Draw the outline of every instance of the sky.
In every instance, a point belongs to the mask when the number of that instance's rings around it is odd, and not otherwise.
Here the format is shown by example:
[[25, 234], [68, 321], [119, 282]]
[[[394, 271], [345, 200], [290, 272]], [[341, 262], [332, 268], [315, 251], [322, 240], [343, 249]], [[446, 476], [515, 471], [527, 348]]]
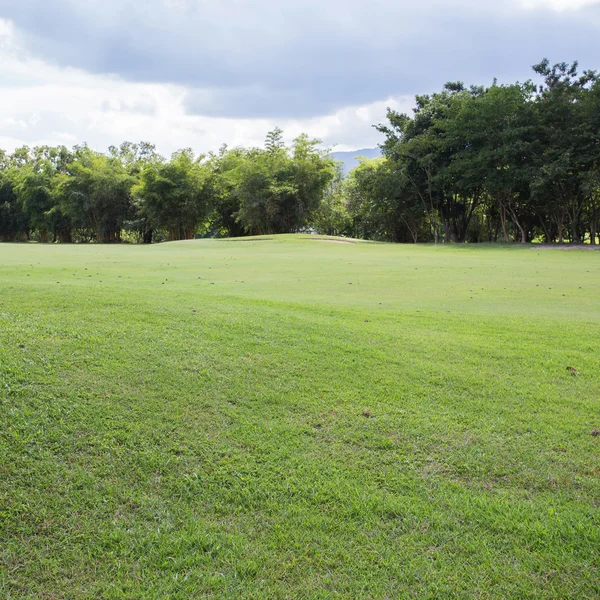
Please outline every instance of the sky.
[[0, 0], [0, 148], [10, 151], [21, 145], [62, 144], [69, 146], [85, 142], [98, 151], [125, 141], [151, 141], [165, 157], [177, 149], [190, 147], [199, 153], [216, 150], [224, 143], [233, 146], [262, 145], [266, 132], [279, 125], [288, 141], [304, 132], [323, 141], [324, 145], [342, 151], [376, 146], [383, 139], [371, 125], [384, 121], [387, 107], [409, 113], [415, 94], [436, 92], [447, 80], [483, 85], [497, 78], [502, 84], [534, 78], [530, 67], [545, 57], [554, 62], [578, 60], [582, 69], [600, 69], [600, 0], [13, 0]]

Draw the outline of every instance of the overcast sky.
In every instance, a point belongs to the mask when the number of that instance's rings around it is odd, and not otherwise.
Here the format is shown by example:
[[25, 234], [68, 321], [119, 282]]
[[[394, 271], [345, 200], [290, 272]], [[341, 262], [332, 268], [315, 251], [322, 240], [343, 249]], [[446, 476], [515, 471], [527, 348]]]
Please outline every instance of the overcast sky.
[[199, 153], [216, 149], [224, 142], [232, 146], [262, 144], [266, 132], [278, 124], [289, 140], [304, 131], [343, 151], [375, 146], [382, 139], [370, 125], [384, 120], [386, 106], [409, 112], [415, 94], [437, 91], [448, 80], [488, 85], [495, 76], [503, 83], [532, 78], [531, 66], [546, 56], [553, 62], [579, 60], [581, 68], [600, 69], [600, 0], [75, 0], [0, 0], [0, 148], [11, 150], [20, 145], [87, 143], [98, 151], [123, 141], [151, 140], [165, 156], [178, 148], [191, 147]]

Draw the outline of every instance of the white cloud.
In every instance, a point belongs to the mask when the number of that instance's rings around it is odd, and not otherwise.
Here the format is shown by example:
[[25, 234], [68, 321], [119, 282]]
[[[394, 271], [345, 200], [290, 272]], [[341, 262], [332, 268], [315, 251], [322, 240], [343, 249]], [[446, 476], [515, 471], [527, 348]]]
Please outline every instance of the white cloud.
[[266, 132], [277, 125], [283, 128], [289, 140], [303, 131], [343, 150], [374, 146], [383, 138], [371, 125], [384, 121], [386, 105], [404, 111], [411, 110], [413, 94], [439, 89], [447, 79], [488, 85], [495, 75], [502, 82], [532, 78], [530, 66], [547, 56], [551, 62], [580, 60], [583, 68], [598, 68], [600, 49], [596, 41], [600, 26], [599, 0], [372, 0], [218, 0], [19, 0], [0, 0], [0, 43], [0, 148], [11, 149], [20, 144], [87, 143], [101, 150], [125, 140], [154, 142], [163, 155], [185, 146], [200, 152], [217, 149], [224, 142], [231, 146], [262, 144]]
[[187, 91], [183, 86], [129, 82], [113, 76], [94, 75], [78, 69], [62, 68], [28, 56], [21, 51], [17, 52], [14, 28], [6, 21], [0, 20], [0, 148], [9, 150], [22, 145], [62, 144], [69, 145], [86, 142], [95, 149], [106, 150], [109, 145], [126, 141], [146, 140], [156, 144], [159, 151], [166, 155], [181, 147], [191, 147], [198, 152], [217, 150], [223, 142], [231, 146], [246, 145], [262, 145], [266, 132], [276, 126], [282, 127], [289, 140], [303, 132], [324, 140], [325, 144], [343, 150], [376, 145], [382, 137], [371, 127], [385, 118], [386, 106], [409, 111], [412, 101], [410, 97], [394, 98], [362, 106], [344, 108], [330, 115], [301, 119], [285, 118], [238, 119], [187, 114], [185, 103]]
[[332, 113], [346, 106], [371, 104], [389, 96], [438, 88], [447, 78], [479, 83], [489, 82], [493, 78], [528, 78], [530, 66], [545, 57], [558, 61], [598, 61], [600, 50], [595, 42], [600, 26], [600, 10], [579, 0], [568, 0], [569, 11], [557, 12], [568, 4], [563, 0], [371, 0], [165, 0], [0, 0], [0, 13], [14, 22], [23, 45], [33, 54], [57, 65], [76, 67], [97, 75], [114, 74], [132, 82], [180, 85], [188, 89], [186, 112], [207, 116], [233, 118], [306, 117]]
[[524, 8], [532, 10], [542, 9], [546, 8], [557, 11], [578, 10], [590, 6], [600, 4], [600, 0], [522, 0], [521, 3]]

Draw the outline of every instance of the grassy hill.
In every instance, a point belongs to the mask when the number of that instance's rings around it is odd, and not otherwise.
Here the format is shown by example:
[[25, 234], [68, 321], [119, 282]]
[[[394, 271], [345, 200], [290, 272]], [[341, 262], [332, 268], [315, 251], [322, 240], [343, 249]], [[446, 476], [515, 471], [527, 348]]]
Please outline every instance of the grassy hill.
[[594, 252], [491, 246], [408, 246], [328, 240], [307, 236], [279, 236], [272, 239], [202, 240], [150, 246], [0, 245], [0, 596], [7, 599], [40, 598], [599, 598], [600, 437], [590, 435], [600, 424], [600, 256]]

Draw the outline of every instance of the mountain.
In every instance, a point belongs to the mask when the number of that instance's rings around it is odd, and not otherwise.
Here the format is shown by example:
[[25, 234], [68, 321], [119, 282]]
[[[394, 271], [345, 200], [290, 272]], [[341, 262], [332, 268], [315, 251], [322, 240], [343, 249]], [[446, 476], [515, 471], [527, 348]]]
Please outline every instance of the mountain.
[[343, 163], [343, 170], [345, 175], [346, 175], [359, 164], [357, 157], [362, 156], [370, 159], [379, 157], [381, 156], [381, 152], [379, 148], [368, 148], [345, 152], [333, 152], [331, 155], [335, 160]]

